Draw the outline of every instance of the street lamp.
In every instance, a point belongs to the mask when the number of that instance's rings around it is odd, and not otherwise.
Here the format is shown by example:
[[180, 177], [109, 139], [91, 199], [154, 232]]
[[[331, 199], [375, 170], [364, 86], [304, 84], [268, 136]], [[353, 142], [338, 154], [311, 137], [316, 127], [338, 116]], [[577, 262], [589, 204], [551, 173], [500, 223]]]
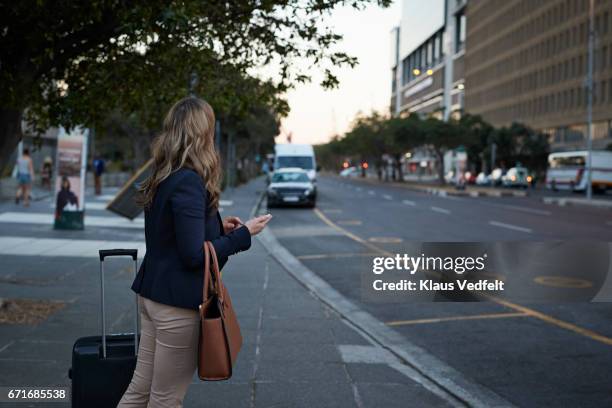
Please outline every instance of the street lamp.
[[421, 70], [417, 68], [414, 68], [413, 71], [412, 71], [415, 76], [417, 76], [421, 74]]

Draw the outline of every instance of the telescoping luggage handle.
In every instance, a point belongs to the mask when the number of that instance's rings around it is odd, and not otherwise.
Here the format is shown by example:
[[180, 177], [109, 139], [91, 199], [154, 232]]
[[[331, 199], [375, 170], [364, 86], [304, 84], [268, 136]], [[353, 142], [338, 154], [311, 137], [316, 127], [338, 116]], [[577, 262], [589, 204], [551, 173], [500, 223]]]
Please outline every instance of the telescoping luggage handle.
[[[104, 274], [103, 262], [106, 257], [129, 256], [134, 260], [134, 272], [137, 273], [137, 249], [109, 249], [107, 250], [99, 250], [100, 264], [101, 295], [101, 318], [102, 340], [102, 344], [103, 358], [105, 359], [107, 355], [106, 342], [105, 295]], [[136, 295], [136, 306], [134, 340], [135, 355], [137, 355], [138, 350], [137, 337], [139, 331], [138, 318], [139, 313], [138, 300]]]

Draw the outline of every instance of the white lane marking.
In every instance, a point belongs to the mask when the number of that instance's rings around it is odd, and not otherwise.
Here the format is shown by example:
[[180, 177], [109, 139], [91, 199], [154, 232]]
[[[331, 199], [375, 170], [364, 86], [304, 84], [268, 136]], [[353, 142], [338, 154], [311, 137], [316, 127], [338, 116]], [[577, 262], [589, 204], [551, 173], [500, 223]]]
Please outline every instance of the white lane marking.
[[[99, 202], [92, 202], [86, 201], [85, 204], [85, 209], [88, 210], [105, 210], [108, 204], [109, 203]], [[55, 203], [51, 203], [49, 208], [55, 208]]]
[[108, 202], [112, 201], [115, 197], [115, 195], [107, 194], [105, 195], [96, 196], [95, 195], [94, 200], [99, 201], [104, 201]]
[[416, 203], [414, 201], [408, 200], [403, 200], [402, 202], [407, 205], [412, 206], [416, 206]]
[[137, 241], [117, 241], [70, 239], [44, 238], [28, 238], [8, 236], [0, 237], [0, 255], [6, 255], [29, 256], [39, 256], [56, 257], [60, 256], [81, 257], [99, 257], [99, 249], [112, 249], [119, 248], [138, 249], [138, 255], [142, 259], [146, 250], [145, 243]]
[[431, 206], [430, 208], [432, 211], [448, 215], [452, 212], [450, 210], [434, 206]]
[[[101, 227], [124, 228], [144, 229], [144, 218], [137, 218], [132, 221], [127, 219], [114, 216], [110, 217], [100, 216], [85, 215], [85, 227], [92, 226]], [[0, 214], [0, 223], [36, 224], [40, 224], [53, 225], [54, 221], [53, 214], [39, 213], [11, 212], [5, 212]]]
[[369, 190], [368, 193], [368, 194], [373, 195], [375, 195], [375, 192], [373, 190]]
[[536, 214], [538, 215], [549, 216], [551, 215], [551, 211], [535, 209], [527, 207], [512, 205], [503, 205], [504, 208], [530, 213]]
[[223, 207], [228, 207], [233, 205], [233, 201], [231, 200], [219, 200], [219, 205]]
[[357, 187], [356, 190], [358, 191], [362, 191], [362, 188], [361, 187]]
[[384, 193], [383, 198], [387, 200], [391, 200], [393, 199], [392, 196], [388, 195], [389, 194], [385, 194]]
[[532, 233], [532, 229], [528, 228], [514, 225], [500, 222], [496, 221], [489, 221], [489, 224], [493, 226], [504, 228], [512, 230], [517, 231], [528, 233]]

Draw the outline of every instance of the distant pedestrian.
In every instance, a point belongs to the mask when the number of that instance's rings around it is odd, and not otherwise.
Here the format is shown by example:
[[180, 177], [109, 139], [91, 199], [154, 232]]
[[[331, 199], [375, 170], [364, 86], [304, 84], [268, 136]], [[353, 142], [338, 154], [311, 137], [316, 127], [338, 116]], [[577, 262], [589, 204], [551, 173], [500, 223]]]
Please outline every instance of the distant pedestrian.
[[16, 166], [17, 174], [18, 186], [15, 200], [16, 204], [19, 204], [20, 200], [23, 199], [24, 206], [28, 208], [30, 199], [32, 183], [34, 178], [34, 172], [32, 160], [30, 156], [28, 148], [24, 148], [21, 156], [17, 160]]
[[103, 158], [98, 157], [94, 160], [93, 165], [94, 174], [95, 190], [95, 195], [102, 195], [102, 176], [105, 170], [105, 162]]
[[[249, 249], [252, 237], [263, 229], [271, 216], [256, 217], [243, 223], [238, 217], [220, 217], [219, 210], [221, 165], [214, 141], [215, 117], [211, 106], [200, 98], [188, 97], [176, 103], [166, 117], [161, 134], [152, 145], [153, 167], [150, 176], [141, 185], [142, 203], [145, 209], [145, 236], [147, 251], [132, 288], [137, 294], [140, 306], [141, 330], [137, 362], [132, 379], [117, 408], [137, 408], [182, 407], [183, 399], [197, 366], [200, 329], [200, 317], [198, 310], [203, 300], [204, 241], [212, 242], [220, 266], [225, 265], [231, 255]], [[203, 399], [197, 406], [217, 406], [217, 402]]]
[[51, 190], [51, 182], [53, 171], [53, 162], [51, 157], [47, 156], [44, 160], [43, 165], [41, 171], [41, 181], [42, 187], [48, 190]]

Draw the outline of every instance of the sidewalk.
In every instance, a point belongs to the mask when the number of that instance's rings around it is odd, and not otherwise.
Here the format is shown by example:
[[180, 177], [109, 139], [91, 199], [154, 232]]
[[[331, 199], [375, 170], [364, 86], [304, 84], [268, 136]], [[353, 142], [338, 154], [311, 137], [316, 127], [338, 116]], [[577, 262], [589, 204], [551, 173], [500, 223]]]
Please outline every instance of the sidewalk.
[[[439, 407], [451, 405], [405, 374], [405, 366], [383, 349], [374, 345], [316, 298], [287, 272], [265, 249], [258, 239], [254, 239], [250, 250], [233, 257], [224, 269], [224, 279], [230, 291], [243, 332], [244, 342], [232, 379], [225, 382], [200, 382], [195, 376], [185, 399], [185, 407], [381, 407]], [[0, 384], [18, 386], [69, 386], [68, 371], [71, 364], [71, 346], [78, 337], [99, 334], [99, 279], [97, 254], [73, 256], [18, 255], [4, 251], [0, 257], [0, 292], [4, 298], [27, 298], [62, 302], [63, 308], [38, 325], [0, 325]], [[128, 289], [133, 278], [131, 261], [111, 258], [106, 264], [107, 325], [113, 333], [132, 331], [134, 295]], [[90, 227], [84, 231], [67, 233], [40, 226], [2, 224], [2, 236], [37, 238], [41, 236], [84, 242], [103, 231], [105, 241], [112, 239], [136, 247], [142, 244], [142, 232], [134, 228]], [[263, 180], [259, 179], [223, 195], [223, 215], [237, 215], [246, 220], [264, 188]], [[45, 201], [29, 211], [48, 211], [49, 203]], [[107, 212], [100, 210], [98, 217], [116, 218]], [[51, 407], [68, 405], [45, 403], [38, 406]]]

